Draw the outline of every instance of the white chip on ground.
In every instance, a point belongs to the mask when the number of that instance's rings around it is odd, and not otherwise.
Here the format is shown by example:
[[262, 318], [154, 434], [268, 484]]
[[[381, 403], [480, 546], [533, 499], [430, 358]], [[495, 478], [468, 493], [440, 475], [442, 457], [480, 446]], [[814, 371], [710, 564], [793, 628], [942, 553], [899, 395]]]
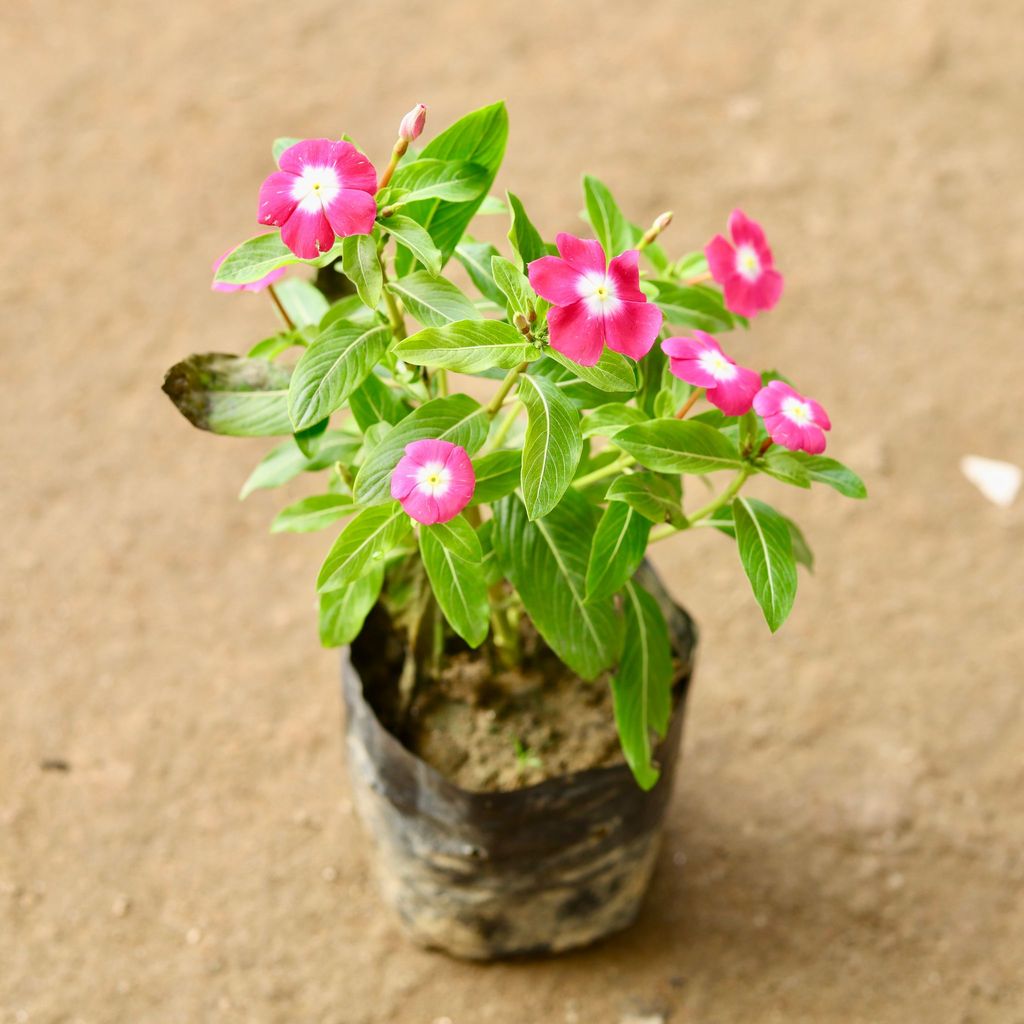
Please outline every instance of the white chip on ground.
[[976, 486], [988, 500], [1000, 507], [1006, 508], [1012, 505], [1020, 489], [1024, 475], [1020, 467], [1006, 462], [968, 454], [961, 459], [960, 468], [967, 479]]

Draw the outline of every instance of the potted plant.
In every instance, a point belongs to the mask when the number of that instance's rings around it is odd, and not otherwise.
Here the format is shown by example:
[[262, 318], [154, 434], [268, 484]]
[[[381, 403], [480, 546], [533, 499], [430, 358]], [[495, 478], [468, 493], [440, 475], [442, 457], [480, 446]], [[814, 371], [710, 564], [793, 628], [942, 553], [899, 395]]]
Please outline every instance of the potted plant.
[[[195, 354], [169, 370], [163, 389], [194, 426], [223, 435], [283, 437], [249, 477], [242, 495], [309, 473], [322, 473], [321, 492], [287, 506], [273, 522], [273, 531], [331, 530], [334, 536], [318, 578], [321, 641], [342, 648], [349, 768], [359, 810], [375, 841], [378, 872], [409, 933], [426, 944], [475, 958], [570, 948], [622, 928], [632, 920], [649, 880], [676, 759], [695, 642], [694, 628], [644, 560], [649, 545], [683, 531], [710, 527], [730, 538], [770, 628], [777, 630], [794, 604], [798, 563], [811, 564], [811, 553], [792, 519], [743, 491], [748, 479], [762, 474], [799, 489], [821, 482], [852, 498], [866, 493], [856, 474], [822, 453], [830, 424], [824, 409], [779, 374], [739, 366], [716, 338], [776, 305], [783, 285], [761, 227], [738, 210], [705, 249], [672, 260], [658, 242], [670, 213], [643, 230], [626, 217], [601, 181], [583, 178], [587, 238], [564, 233], [547, 242], [514, 193], [489, 194], [507, 142], [507, 111], [499, 103], [470, 113], [416, 151], [426, 112], [420, 105], [404, 118], [389, 162], [381, 174], [352, 141], [278, 139], [273, 150], [278, 166], [259, 190], [258, 216], [271, 230], [233, 248], [215, 265], [214, 289], [266, 291], [280, 315], [281, 328], [242, 355]], [[496, 217], [508, 217], [506, 254], [473, 234]]]

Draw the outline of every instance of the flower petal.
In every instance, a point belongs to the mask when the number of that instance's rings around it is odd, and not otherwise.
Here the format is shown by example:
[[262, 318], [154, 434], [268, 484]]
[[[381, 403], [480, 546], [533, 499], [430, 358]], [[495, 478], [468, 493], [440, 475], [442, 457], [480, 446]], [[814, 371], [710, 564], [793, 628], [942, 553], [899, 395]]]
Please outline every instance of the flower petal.
[[831, 424], [829, 416], [821, 405], [816, 401], [812, 399], [806, 399], [811, 410], [813, 422], [819, 427], [825, 430], [831, 429]]
[[405, 498], [401, 500], [404, 511], [414, 519], [424, 525], [432, 525], [440, 521], [440, 512], [438, 501], [421, 487], [417, 486], [412, 489]]
[[734, 209], [730, 215], [728, 222], [728, 229], [734, 243], [737, 247], [741, 245], [751, 245], [757, 250], [768, 249], [765, 236], [760, 224], [746, 216], [742, 210]]
[[378, 206], [372, 194], [357, 189], [345, 187], [339, 191], [332, 201], [324, 206], [324, 214], [337, 236], [342, 237], [360, 234], [368, 234], [372, 232]]
[[297, 180], [293, 173], [275, 172], [266, 178], [260, 187], [258, 203], [258, 223], [280, 226], [286, 222], [297, 206], [297, 201], [292, 194]]
[[281, 238], [293, 253], [303, 259], [312, 259], [329, 250], [333, 246], [335, 234], [322, 209], [318, 209], [309, 213], [297, 208], [281, 227]]
[[582, 280], [580, 273], [563, 259], [548, 255], [533, 261], [528, 265], [528, 275], [531, 286], [537, 294], [555, 305], [563, 306], [571, 304], [580, 299], [579, 287]]
[[409, 443], [405, 448], [405, 456], [421, 467], [431, 463], [445, 464], [457, 446], [451, 442], [440, 439], [428, 438]]
[[736, 366], [737, 376], [729, 381], [719, 381], [706, 391], [707, 400], [728, 416], [742, 416], [751, 409], [754, 398], [761, 388], [762, 380], [760, 374], [747, 368]]
[[614, 293], [619, 300], [640, 302], [646, 301], [646, 297], [639, 287], [639, 270], [638, 266], [639, 250], [627, 250], [611, 260], [608, 269], [608, 277], [613, 285]]
[[595, 271], [603, 274], [606, 269], [605, 251], [597, 240], [584, 240], [566, 233], [559, 233], [556, 237], [556, 245], [560, 255], [568, 264], [580, 273]]
[[343, 140], [332, 144], [332, 163], [337, 170], [343, 188], [363, 191], [372, 195], [377, 191], [377, 175], [372, 162], [350, 142]]
[[414, 459], [405, 455], [398, 463], [391, 477], [390, 488], [392, 497], [399, 500], [405, 499], [417, 484], [419, 471], [422, 466]]
[[608, 347], [635, 360], [643, 358], [653, 345], [663, 320], [663, 314], [657, 306], [649, 302], [621, 301], [614, 312], [605, 313], [605, 333]]
[[735, 250], [722, 235], [718, 234], [705, 246], [705, 253], [712, 276], [715, 281], [722, 283], [735, 274]]
[[552, 308], [548, 314], [549, 337], [552, 347], [580, 365], [595, 365], [599, 360], [604, 347], [605, 329], [604, 320], [600, 313], [592, 313], [585, 301], [580, 300], [569, 305]]

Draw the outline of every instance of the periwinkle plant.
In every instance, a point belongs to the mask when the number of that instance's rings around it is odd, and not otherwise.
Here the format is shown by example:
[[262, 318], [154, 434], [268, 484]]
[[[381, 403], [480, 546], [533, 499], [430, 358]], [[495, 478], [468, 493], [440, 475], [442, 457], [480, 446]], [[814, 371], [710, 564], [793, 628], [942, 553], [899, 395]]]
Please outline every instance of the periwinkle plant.
[[[774, 632], [792, 609], [799, 562], [811, 565], [810, 550], [791, 518], [741, 492], [747, 479], [762, 474], [802, 489], [821, 482], [850, 497], [864, 497], [864, 486], [852, 471], [823, 454], [829, 416], [779, 375], [738, 366], [717, 339], [777, 304], [784, 286], [761, 227], [737, 210], [729, 219], [730, 241], [719, 234], [701, 251], [670, 259], [657, 240], [672, 218], [664, 213], [646, 231], [628, 220], [601, 181], [583, 178], [586, 217], [594, 240], [563, 233], [549, 244], [511, 191], [502, 199], [489, 194], [507, 143], [507, 114], [501, 103], [472, 112], [414, 152], [427, 112], [421, 104], [407, 114], [383, 175], [352, 141], [280, 139], [273, 145], [278, 167], [259, 190], [258, 220], [276, 229], [240, 244], [216, 265], [215, 290], [267, 290], [284, 326], [243, 355], [196, 355], [170, 369], [164, 388], [193, 425], [223, 435], [284, 437], [251, 474], [242, 496], [310, 471], [325, 474], [323, 492], [290, 505], [273, 522], [274, 531], [339, 530], [319, 573], [320, 637], [327, 647], [350, 643], [379, 599], [407, 634], [406, 682], [437, 664], [449, 631], [513, 666], [519, 657], [517, 621], [526, 614], [554, 653], [585, 681], [610, 672], [616, 720], [626, 758], [641, 787], [653, 786], [652, 735], [664, 735], [671, 709], [672, 659], [666, 619], [636, 575], [650, 543], [707, 525], [734, 539], [755, 597]], [[469, 233], [476, 216], [509, 216], [508, 256]], [[340, 273], [348, 293], [332, 304], [309, 279], [281, 274], [305, 266]], [[683, 498], [686, 475], [724, 475], [715, 495], [697, 508]], [[451, 372], [494, 380], [493, 397], [482, 402], [455, 390]], [[453, 256], [463, 266], [478, 294], [469, 296], [444, 275]]]

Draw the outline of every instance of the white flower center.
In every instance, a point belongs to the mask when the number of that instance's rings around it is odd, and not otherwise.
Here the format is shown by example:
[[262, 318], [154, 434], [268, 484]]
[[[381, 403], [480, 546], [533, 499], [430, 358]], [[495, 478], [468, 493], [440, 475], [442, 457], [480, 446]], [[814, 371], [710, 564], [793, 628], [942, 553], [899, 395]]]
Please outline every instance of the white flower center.
[[718, 381], [729, 381], [734, 379], [738, 374], [737, 368], [726, 359], [722, 353], [710, 350], [701, 354], [698, 359], [699, 366]]
[[442, 497], [450, 487], [451, 479], [450, 470], [441, 462], [432, 462], [424, 465], [419, 469], [416, 476], [417, 484], [422, 490], [434, 497]]
[[812, 412], [809, 403], [792, 397], [788, 397], [783, 401], [781, 410], [784, 415], [793, 422], [800, 425], [804, 425], [813, 421], [812, 416]]
[[302, 174], [297, 177], [293, 186], [292, 195], [301, 211], [307, 213], [316, 213], [334, 200], [341, 188], [336, 170], [330, 166], [318, 166], [308, 165], [303, 168]]
[[737, 248], [735, 261], [736, 271], [743, 277], [749, 281], [755, 281], [761, 274], [761, 262], [754, 248], [749, 245], [742, 245]]
[[580, 295], [585, 301], [590, 312], [596, 314], [612, 313], [619, 307], [620, 303], [613, 284], [606, 274], [594, 271], [582, 274], [578, 290]]

